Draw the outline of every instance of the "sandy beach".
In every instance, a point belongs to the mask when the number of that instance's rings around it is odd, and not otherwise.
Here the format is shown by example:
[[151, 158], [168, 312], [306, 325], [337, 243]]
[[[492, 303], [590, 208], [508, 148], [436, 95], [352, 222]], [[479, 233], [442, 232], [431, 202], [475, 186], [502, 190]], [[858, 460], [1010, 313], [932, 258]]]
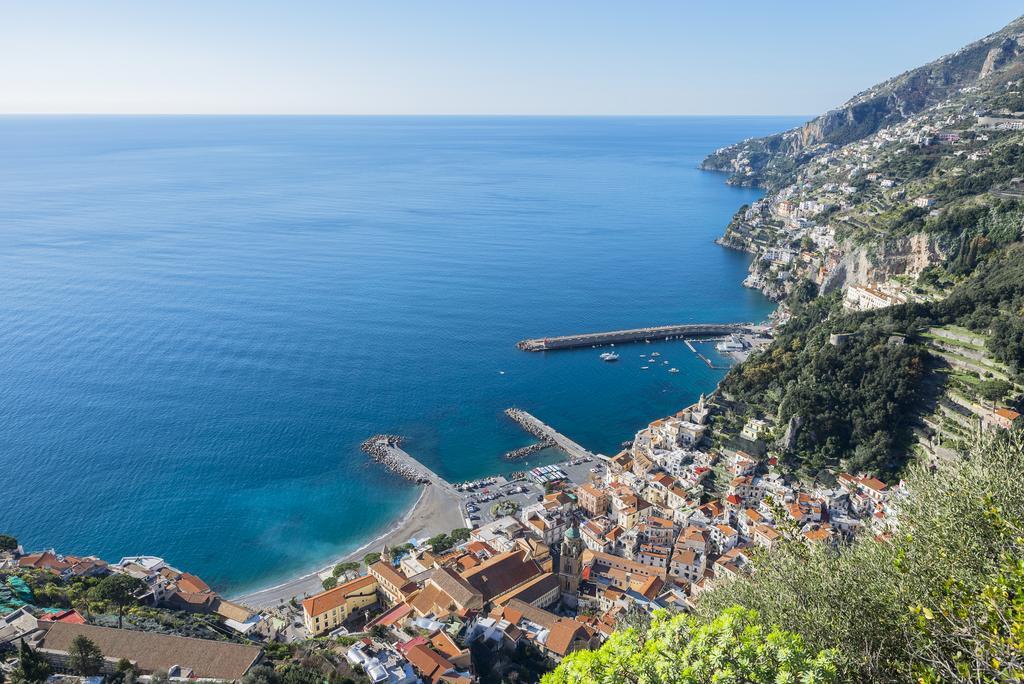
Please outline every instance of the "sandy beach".
[[334, 560], [315, 571], [271, 587], [233, 598], [237, 602], [255, 609], [275, 606], [294, 597], [301, 598], [323, 590], [319, 574], [340, 562], [361, 560], [366, 553], [380, 550], [385, 545], [391, 547], [403, 544], [414, 538], [419, 539], [465, 526], [460, 507], [460, 500], [454, 489], [443, 481], [423, 486], [419, 497], [410, 509], [384, 533], [343, 557]]

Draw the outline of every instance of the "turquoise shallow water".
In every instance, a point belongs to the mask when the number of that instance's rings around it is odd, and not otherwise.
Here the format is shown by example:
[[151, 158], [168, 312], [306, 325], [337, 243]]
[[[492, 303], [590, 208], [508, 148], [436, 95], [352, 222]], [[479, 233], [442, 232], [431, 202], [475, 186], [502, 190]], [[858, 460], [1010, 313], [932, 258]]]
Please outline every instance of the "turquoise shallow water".
[[711, 243], [735, 209], [759, 193], [725, 186], [722, 177], [695, 169], [702, 155], [726, 143], [787, 128], [796, 121], [779, 118], [453, 118], [11, 117], [0, 119], [0, 351], [0, 531], [15, 533], [27, 546], [103, 555], [158, 554], [229, 592], [263, 585], [361, 544], [411, 505], [415, 491], [386, 477], [357, 450], [362, 439], [378, 431], [406, 434], [409, 450], [453, 481], [510, 469], [499, 455], [530, 440], [500, 413], [509, 405], [523, 406], [595, 450], [612, 451], [641, 425], [694, 399], [721, 378], [678, 344], [658, 345], [680, 374], [639, 370], [639, 348], [623, 347], [620, 364], [601, 364], [594, 349], [534, 356], [514, 349], [519, 338], [665, 323], [764, 319], [771, 303], [740, 286], [748, 261]]

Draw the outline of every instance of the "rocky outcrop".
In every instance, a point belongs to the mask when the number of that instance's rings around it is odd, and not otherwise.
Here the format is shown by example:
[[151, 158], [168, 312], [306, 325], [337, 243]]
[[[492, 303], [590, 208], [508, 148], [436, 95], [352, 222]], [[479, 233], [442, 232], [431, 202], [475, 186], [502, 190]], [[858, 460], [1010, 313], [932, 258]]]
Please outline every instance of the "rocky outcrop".
[[908, 276], [915, 278], [927, 267], [941, 263], [945, 258], [946, 252], [935, 238], [925, 234], [916, 234], [907, 237], [887, 240], [880, 243], [864, 246], [843, 245], [844, 255], [840, 264], [822, 286], [822, 292], [829, 292], [843, 287], [871, 285], [887, 281], [896, 276]]
[[1024, 40], [1024, 36], [1020, 35], [1006, 38], [995, 47], [991, 48], [987, 54], [978, 78], [985, 78], [1001, 68], [1013, 60], [1021, 54], [1022, 50], [1022, 40]]

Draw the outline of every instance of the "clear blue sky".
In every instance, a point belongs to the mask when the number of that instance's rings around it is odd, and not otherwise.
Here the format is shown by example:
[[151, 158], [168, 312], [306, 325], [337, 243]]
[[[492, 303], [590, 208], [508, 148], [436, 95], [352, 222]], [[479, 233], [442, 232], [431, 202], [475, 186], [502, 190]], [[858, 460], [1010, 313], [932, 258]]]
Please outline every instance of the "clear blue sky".
[[166, 2], [8, 0], [0, 14], [0, 112], [415, 114], [812, 114], [836, 105], [857, 91], [997, 30], [1024, 10], [1021, 2], [907, 1], [766, 1], [438, 0], [411, 2], [321, 0], [261, 1], [177, 0]]

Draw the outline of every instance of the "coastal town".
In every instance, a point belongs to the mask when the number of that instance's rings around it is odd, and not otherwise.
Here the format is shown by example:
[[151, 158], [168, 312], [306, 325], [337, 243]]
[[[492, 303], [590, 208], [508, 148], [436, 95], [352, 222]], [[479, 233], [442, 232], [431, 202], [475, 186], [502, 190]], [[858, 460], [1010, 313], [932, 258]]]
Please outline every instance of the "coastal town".
[[[96, 675], [183, 679], [242, 680], [270, 664], [296, 663], [315, 647], [321, 662], [355, 680], [394, 684], [493, 681], [512, 671], [533, 679], [576, 650], [596, 648], [619, 627], [660, 610], [691, 611], [715, 585], [753, 572], [755, 558], [782, 544], [841, 546], [860, 534], [884, 541], [898, 530], [904, 485], [869, 471], [837, 472], [808, 481], [782, 466], [781, 457], [794, 449], [802, 420], [779, 421], [772, 413], [738, 410], [728, 392], [718, 391], [642, 428], [614, 455], [595, 454], [523, 409], [509, 408], [505, 415], [539, 441], [506, 454], [509, 461], [558, 450], [563, 456], [544, 465], [469, 483], [449, 483], [411, 456], [398, 435], [376, 435], [362, 446], [371, 459], [422, 490], [416, 505], [392, 531], [338, 563], [269, 589], [228, 599], [196, 576], [156, 556], [130, 556], [116, 561], [20, 547], [10, 536], [0, 555], [0, 668], [10, 674], [25, 647], [38, 655], [54, 675], [75, 673], [75, 650], [87, 641], [101, 654], [90, 671]], [[892, 147], [948, 145], [954, 159], [984, 158], [985, 144], [1021, 128], [1016, 117], [995, 118], [960, 112], [975, 119], [969, 131], [955, 128], [960, 115], [915, 117], [809, 163], [800, 179], [741, 211], [721, 242], [755, 254], [747, 284], [781, 300], [802, 280], [841, 289], [846, 310], [872, 311], [941, 296], [938, 290], [913, 285], [932, 262], [935, 245], [912, 245], [920, 254], [861, 269], [841, 244], [855, 233], [864, 203], [843, 198], [872, 194], [871, 204], [900, 201], [934, 219], [943, 209], [896, 175], [865, 170]], [[988, 353], [986, 335], [948, 324], [918, 331], [944, 387], [940, 400], [919, 426], [914, 451], [926, 461], [955, 460], [978, 433], [1018, 429], [1021, 415], [1003, 399], [1018, 390], [1012, 370]], [[520, 342], [524, 351], [590, 346], [614, 339], [623, 349], [656, 333], [697, 353], [686, 336], [700, 326], [683, 326]], [[737, 361], [758, 359], [771, 345], [773, 326], [729, 325], [699, 331], [723, 335], [719, 350]], [[852, 336], [835, 332], [826, 343], [841, 350]], [[776, 326], [785, 326], [790, 311], [784, 302], [774, 317]], [[120, 582], [131, 589], [125, 596], [104, 588]], [[818, 182], [817, 176], [834, 177], [838, 168], [845, 181]], [[895, 334], [886, 344], [903, 345], [906, 338]]]
[[[749, 419], [730, 447], [718, 447], [714, 417], [721, 407], [703, 395], [695, 403], [645, 426], [623, 450], [611, 457], [578, 450], [570, 459], [510, 476], [451, 486], [407, 455], [391, 458], [385, 450], [401, 450], [394, 436], [378, 439], [375, 458], [427, 489], [439, 490], [461, 513], [465, 525], [431, 537], [412, 538], [371, 548], [360, 561], [341, 563], [315, 576], [320, 590], [286, 597], [280, 591], [274, 604], [257, 607], [221, 596], [201, 579], [152, 555], [112, 561], [9, 547], [0, 556], [0, 604], [7, 614], [0, 618], [0, 647], [12, 655], [23, 642], [45, 656], [57, 672], [66, 667], [71, 642], [80, 635], [97, 644], [103, 653], [102, 673], [113, 673], [127, 659], [140, 676], [205, 679], [240, 679], [263, 662], [273, 647], [325, 639], [354, 672], [373, 682], [476, 682], [483, 658], [489, 668], [517, 668], [530, 661], [556, 663], [574, 650], [595, 648], [624, 621], [662, 608], [687, 611], [715, 584], [751, 571], [753, 558], [786, 541], [812, 545], [837, 545], [860, 533], [885, 538], [897, 529], [902, 485], [889, 486], [869, 473], [840, 473], [831, 487], [810, 487], [781, 474], [774, 451], [787, 437], [771, 440], [775, 428], [767, 419]], [[113, 576], [134, 579], [128, 630], [90, 618], [88, 600], [49, 601], [32, 587], [102, 582]], [[195, 618], [207, 632], [197, 639], [188, 620], [171, 629], [157, 629], [136, 618], [148, 609]], [[555, 442], [575, 444], [539, 421], [551, 433], [533, 432]]]
[[[909, 462], [931, 472], [963, 461], [972, 444], [1024, 430], [1024, 379], [999, 343], [1000, 317], [1020, 317], [989, 306], [994, 313], [978, 325], [966, 327], [962, 311], [881, 317], [952, 298], [956, 287], [969, 282], [983, 242], [940, 240], [940, 232], [961, 219], [965, 195], [953, 195], [950, 183], [964, 183], [993, 157], [1024, 149], [1024, 80], [1010, 80], [985, 94], [966, 88], [939, 104], [844, 145], [822, 144], [779, 186], [737, 213], [720, 242], [752, 255], [747, 283], [780, 303], [769, 324], [691, 324], [530, 339], [518, 343], [524, 353], [592, 353], [595, 363], [618, 360], [654, 337], [713, 362], [696, 350], [690, 336], [717, 336], [719, 354], [736, 365], [712, 393], [691, 397], [669, 415], [655, 417], [612, 453], [598, 454], [557, 429], [557, 419], [509, 406], [502, 414], [536, 441], [504, 454], [514, 471], [470, 482], [450, 482], [406, 450], [416, 451], [400, 434], [371, 435], [361, 447], [373, 465], [419, 489], [419, 497], [406, 515], [380, 536], [326, 567], [257, 592], [226, 597], [190, 571], [154, 554], [112, 559], [25, 547], [13, 535], [0, 534], [0, 681], [242, 681], [249, 684], [373, 682], [374, 684], [533, 682], [575, 652], [598, 648], [619, 629], [647, 624], [658, 611], [691, 613], [710, 592], [751, 575], [759, 578], [758, 561], [782, 550], [837, 551], [859, 540], [891, 544], [907, 520], [903, 504], [914, 494], [902, 477]], [[1024, 175], [1006, 175], [971, 197], [990, 237], [1013, 224], [1006, 244], [1020, 240]], [[849, 402], [849, 396], [869, 397], [902, 383], [914, 389], [879, 400], [888, 414]], [[732, 150], [728, 171], [754, 176], [753, 154]], [[817, 378], [873, 363], [818, 393]], [[598, 345], [619, 345], [599, 356]]]

